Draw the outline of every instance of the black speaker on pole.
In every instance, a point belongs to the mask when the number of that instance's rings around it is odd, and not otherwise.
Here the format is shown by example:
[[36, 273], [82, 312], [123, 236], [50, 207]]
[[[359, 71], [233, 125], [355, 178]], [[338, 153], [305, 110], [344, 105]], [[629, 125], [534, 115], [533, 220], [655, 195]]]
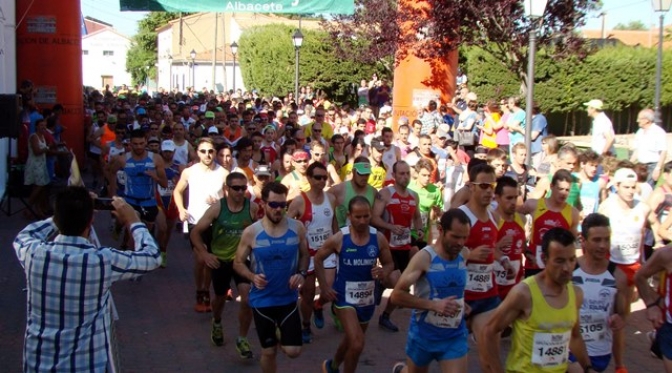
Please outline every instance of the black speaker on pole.
[[18, 138], [20, 134], [21, 124], [20, 120], [21, 100], [20, 95], [16, 94], [0, 94], [0, 138]]

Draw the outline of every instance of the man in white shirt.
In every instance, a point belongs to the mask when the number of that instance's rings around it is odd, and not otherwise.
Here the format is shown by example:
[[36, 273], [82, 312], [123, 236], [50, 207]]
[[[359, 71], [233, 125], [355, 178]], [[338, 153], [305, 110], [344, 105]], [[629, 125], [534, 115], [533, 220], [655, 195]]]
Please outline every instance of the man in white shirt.
[[583, 104], [587, 107], [588, 116], [593, 119], [592, 128], [591, 149], [602, 156], [609, 155], [615, 155], [615, 150], [613, 145], [615, 140], [615, 136], [613, 126], [611, 121], [603, 111], [603, 101], [596, 99], [590, 101]]
[[635, 163], [642, 163], [647, 165], [648, 173], [648, 177], [647, 182], [653, 187], [661, 174], [661, 170], [667, 158], [667, 144], [666, 140], [667, 134], [661, 127], [654, 123], [655, 115], [653, 109], [643, 109], [638, 113], [637, 120], [639, 128], [635, 135], [634, 142], [632, 147], [633, 153], [630, 160]]

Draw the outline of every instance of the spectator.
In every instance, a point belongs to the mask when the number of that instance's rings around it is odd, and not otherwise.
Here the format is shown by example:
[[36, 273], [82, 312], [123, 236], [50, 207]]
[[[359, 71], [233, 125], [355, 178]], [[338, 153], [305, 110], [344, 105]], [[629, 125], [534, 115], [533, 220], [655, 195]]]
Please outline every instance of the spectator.
[[524, 138], [526, 127], [526, 113], [520, 106], [520, 98], [516, 97], [510, 97], [508, 100], [508, 107], [511, 113], [506, 124], [506, 127], [509, 132], [509, 142], [511, 147], [520, 142], [524, 142]]
[[494, 122], [493, 128], [496, 134], [496, 139], [497, 147], [503, 150], [508, 154], [510, 153], [510, 145], [509, 133], [506, 127], [506, 124], [511, 113], [509, 109], [507, 100], [501, 100], [499, 108], [500, 108], [501, 118], [495, 124]]
[[558, 139], [553, 135], [549, 135], [542, 138], [541, 144], [542, 148], [539, 164], [536, 169], [538, 177], [540, 178], [555, 172], [554, 166], [556, 162], [557, 158], [557, 154], [560, 148]]
[[667, 136], [666, 132], [654, 122], [654, 112], [650, 109], [645, 109], [638, 112], [637, 121], [640, 128], [636, 132], [632, 149], [633, 153], [630, 159], [633, 162], [641, 163], [646, 165], [648, 173], [648, 177], [647, 182], [653, 187], [660, 176], [662, 168], [667, 159], [667, 144], [666, 140]]
[[358, 106], [367, 105], [369, 105], [369, 87], [366, 80], [362, 78], [360, 88], [359, 86], [357, 94], [358, 96]]
[[443, 119], [437, 110], [437, 102], [433, 100], [430, 100], [428, 106], [422, 110], [422, 113], [419, 119], [422, 123], [421, 134], [426, 134], [430, 135], [436, 132], [437, 128], [443, 123]]
[[28, 140], [29, 150], [28, 158], [25, 166], [24, 183], [27, 186], [33, 186], [28, 202], [36, 216], [39, 218], [45, 218], [48, 214], [48, 195], [47, 190], [50, 179], [47, 166], [46, 156], [49, 151], [49, 147], [47, 143], [46, 136], [47, 131], [45, 119], [38, 119], [35, 124], [36, 128], [35, 133], [31, 134]]
[[588, 116], [593, 119], [591, 134], [592, 132], [591, 145], [592, 150], [602, 156], [615, 155], [615, 150], [613, 145], [615, 140], [615, 136], [612, 122], [606, 115], [603, 110], [603, 101], [596, 99], [590, 101], [583, 104], [587, 107]]
[[537, 103], [535, 102], [532, 108], [532, 115], [531, 142], [530, 149], [533, 169], [539, 167], [543, 155], [541, 141], [542, 143], [542, 138], [548, 134], [547, 127], [547, 121], [545, 117], [541, 112]]

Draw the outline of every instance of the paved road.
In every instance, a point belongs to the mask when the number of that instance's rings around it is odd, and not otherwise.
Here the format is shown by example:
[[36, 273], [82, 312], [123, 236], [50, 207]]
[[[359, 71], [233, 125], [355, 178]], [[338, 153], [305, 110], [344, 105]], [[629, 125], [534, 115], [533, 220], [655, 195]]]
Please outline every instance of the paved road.
[[[191, 270], [193, 258], [187, 242], [180, 233], [175, 232], [169, 246], [168, 267], [145, 276], [142, 281], [118, 283], [114, 287], [113, 292], [120, 318], [117, 324], [117, 330], [123, 372], [260, 372], [258, 358], [251, 361], [240, 361], [235, 350], [235, 339], [238, 303], [227, 302], [224, 318], [225, 346], [216, 348], [209, 341], [210, 316], [193, 312], [194, 290]], [[0, 372], [20, 372], [25, 316], [25, 279], [10, 244], [17, 232], [28, 223], [20, 214], [10, 217], [0, 216], [0, 275]], [[367, 334], [366, 346], [360, 361], [359, 372], [389, 372], [393, 364], [404, 357], [404, 348], [409, 315], [408, 309], [393, 313], [393, 319], [403, 331], [396, 333], [384, 332], [373, 322]], [[294, 360], [279, 356], [279, 372], [319, 372], [321, 361], [332, 356], [341, 336], [328, 319], [324, 330], [315, 331], [313, 343], [305, 346], [301, 356]], [[650, 330], [638, 303], [627, 325], [627, 364], [631, 372], [662, 372], [661, 362], [650, 357], [645, 333]], [[104, 213], [97, 213], [95, 225], [102, 241], [111, 245], [112, 241], [108, 231], [109, 217]], [[469, 372], [480, 372], [475, 348], [472, 344], [469, 356]], [[259, 356], [259, 346], [253, 326], [249, 339], [255, 352]], [[502, 359], [508, 350], [509, 341], [504, 340]], [[439, 372], [438, 368], [433, 366], [430, 372]]]

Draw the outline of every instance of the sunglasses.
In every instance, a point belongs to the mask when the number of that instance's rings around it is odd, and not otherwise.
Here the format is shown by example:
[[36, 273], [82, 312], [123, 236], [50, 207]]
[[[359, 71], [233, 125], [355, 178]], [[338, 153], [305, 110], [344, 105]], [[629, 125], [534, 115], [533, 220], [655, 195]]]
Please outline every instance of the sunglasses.
[[266, 205], [272, 209], [279, 209], [277, 208], [283, 209], [287, 207], [287, 202], [267, 202]]
[[213, 149], [201, 149], [200, 148], [199, 153], [204, 154], [214, 154], [215, 152], [215, 150]]
[[237, 192], [242, 192], [246, 190], [247, 188], [247, 186], [243, 185], [233, 185], [228, 187], [231, 189]]
[[297, 160], [293, 162], [300, 163], [306, 163], [309, 161], [307, 160]]
[[482, 182], [484, 183], [473, 183], [471, 184], [476, 185], [482, 190], [494, 189], [496, 187], [496, 183], [488, 183]]
[[321, 133], [322, 132], [321, 129], [313, 129], [312, 131], [317, 133]]
[[326, 175], [314, 175], [311, 177], [317, 181], [326, 181], [328, 178], [328, 176]]

